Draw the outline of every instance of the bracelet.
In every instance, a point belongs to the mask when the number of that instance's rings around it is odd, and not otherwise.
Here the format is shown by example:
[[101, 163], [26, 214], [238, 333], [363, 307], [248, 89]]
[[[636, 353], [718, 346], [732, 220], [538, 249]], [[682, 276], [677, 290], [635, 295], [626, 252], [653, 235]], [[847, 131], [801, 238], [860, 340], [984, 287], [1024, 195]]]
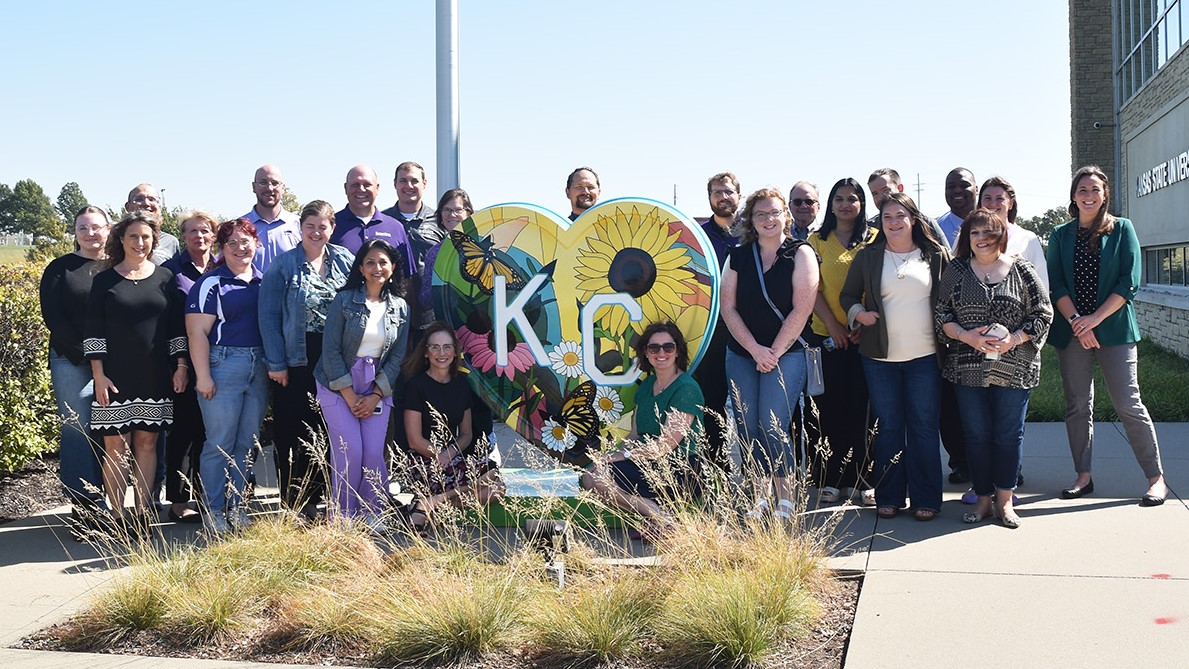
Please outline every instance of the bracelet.
[[190, 368], [188, 364], [182, 362], [178, 362], [180, 363], [177, 363], [177, 368], [182, 369], [188, 369]]
[[1076, 319], [1081, 318], [1081, 315], [1075, 311], [1068, 319], [1069, 322], [1072, 323], [1072, 321]]
[[383, 395], [380, 391], [376, 390], [371, 393], [370, 394], [378, 397], [382, 399], [383, 399]]

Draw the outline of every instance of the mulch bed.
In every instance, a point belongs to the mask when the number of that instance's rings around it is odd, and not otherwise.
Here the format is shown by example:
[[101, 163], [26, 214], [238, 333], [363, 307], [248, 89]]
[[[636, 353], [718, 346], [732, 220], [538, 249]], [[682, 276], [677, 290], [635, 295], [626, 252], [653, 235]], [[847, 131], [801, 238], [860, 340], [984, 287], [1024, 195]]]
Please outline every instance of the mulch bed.
[[0, 477], [0, 524], [27, 517], [42, 511], [58, 507], [68, 503], [62, 493], [59, 477], [59, 462], [56, 453], [33, 461], [19, 470]]

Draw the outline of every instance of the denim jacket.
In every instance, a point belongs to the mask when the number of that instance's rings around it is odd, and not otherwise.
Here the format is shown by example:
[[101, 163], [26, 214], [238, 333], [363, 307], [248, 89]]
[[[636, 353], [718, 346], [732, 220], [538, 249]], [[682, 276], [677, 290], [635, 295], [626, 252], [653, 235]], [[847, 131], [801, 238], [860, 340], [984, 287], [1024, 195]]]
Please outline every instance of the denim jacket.
[[[270, 264], [264, 276], [260, 290], [258, 318], [265, 351], [266, 363], [269, 371], [284, 371], [288, 368], [306, 366], [308, 362], [306, 347], [306, 300], [312, 273], [308, 267], [301, 244], [295, 248], [278, 255]], [[327, 273], [326, 282], [333, 287], [344, 285], [354, 256], [345, 248], [329, 243], [326, 248]]]
[[[339, 391], [352, 384], [351, 369], [355, 362], [368, 316], [364, 285], [354, 290], [338, 292], [330, 307], [324, 332], [322, 356], [314, 371], [315, 381], [332, 390]], [[377, 367], [376, 386], [384, 397], [392, 397], [393, 384], [399, 376], [409, 330], [409, 308], [404, 299], [391, 294], [387, 298], [385, 317], [385, 339], [382, 351], [376, 360]]]

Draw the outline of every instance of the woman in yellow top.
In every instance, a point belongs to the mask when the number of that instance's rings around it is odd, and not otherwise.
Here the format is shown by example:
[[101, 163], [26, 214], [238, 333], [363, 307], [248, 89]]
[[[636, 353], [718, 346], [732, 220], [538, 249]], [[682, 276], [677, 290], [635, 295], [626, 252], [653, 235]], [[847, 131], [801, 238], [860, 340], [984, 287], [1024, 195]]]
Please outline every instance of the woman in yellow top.
[[866, 192], [854, 178], [844, 178], [834, 184], [826, 201], [827, 209], [821, 228], [809, 235], [808, 242], [821, 259], [819, 292], [814, 309], [813, 329], [817, 335], [831, 338], [834, 347], [823, 346], [823, 370], [826, 392], [815, 399], [818, 412], [807, 411], [806, 436], [816, 456], [814, 477], [819, 488], [819, 502], [839, 502], [845, 489], [862, 487], [864, 504], [874, 504], [874, 494], [869, 485], [860, 485], [869, 461], [867, 444], [868, 424], [868, 393], [858, 348], [858, 330], [851, 331], [846, 324], [848, 320], [838, 300], [851, 264], [858, 251], [874, 241], [879, 232], [866, 224]]

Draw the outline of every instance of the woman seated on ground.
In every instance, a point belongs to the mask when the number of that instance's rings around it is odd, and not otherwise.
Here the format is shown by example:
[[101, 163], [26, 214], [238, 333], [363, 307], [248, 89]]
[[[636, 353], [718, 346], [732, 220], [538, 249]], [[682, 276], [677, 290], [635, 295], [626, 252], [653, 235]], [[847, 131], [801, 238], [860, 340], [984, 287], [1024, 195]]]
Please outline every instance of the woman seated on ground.
[[839, 299], [846, 312], [849, 326], [860, 331], [859, 349], [873, 412], [878, 422], [874, 440], [876, 499], [880, 518], [895, 517], [911, 495], [914, 519], [930, 522], [940, 513], [942, 498], [939, 425], [941, 386], [933, 314], [939, 283], [950, 258], [944, 242], [935, 238], [930, 224], [909, 196], [895, 192], [886, 198], [880, 210], [881, 237], [859, 251], [851, 265]]
[[383, 533], [387, 528], [382, 516], [387, 497], [388, 470], [385, 458], [385, 439], [393, 408], [392, 391], [403, 359], [409, 328], [409, 308], [403, 297], [405, 283], [398, 270], [401, 261], [395, 249], [383, 240], [373, 239], [362, 243], [346, 279], [327, 311], [320, 359], [314, 370], [318, 399], [328, 429], [333, 503], [329, 515], [351, 519], [361, 517], [371, 530]]
[[[685, 371], [689, 363], [688, 347], [680, 330], [671, 321], [650, 324], [636, 341], [635, 352], [640, 371], [649, 375], [641, 382], [637, 392], [632, 431], [618, 449], [608, 454], [582, 477], [582, 484], [618, 508], [637, 513], [645, 519], [645, 530], [655, 535], [671, 522], [671, 517], [658, 503], [696, 497], [700, 489], [701, 462], [696, 452], [696, 445], [703, 434], [703, 396], [698, 382]], [[672, 472], [651, 470], [646, 474], [640, 463], [664, 460]]]
[[967, 216], [960, 229], [954, 260], [943, 274], [935, 308], [935, 321], [939, 339], [947, 345], [942, 374], [954, 384], [967, 447], [968, 464], [978, 502], [974, 510], [962, 516], [965, 523], [978, 523], [996, 511], [1004, 526], [1016, 529], [1021, 521], [1014, 510], [1013, 492], [1017, 484], [1030, 389], [1038, 384], [1040, 373], [1040, 351], [1052, 321], [1052, 309], [1042, 281], [1030, 261], [1007, 254], [1007, 222], [997, 214], [981, 207]]
[[[445, 503], [461, 508], [472, 501], [484, 506], [503, 497], [505, 490], [495, 462], [489, 460], [485, 434], [477, 441], [472, 429], [473, 396], [468, 381], [460, 371], [461, 349], [451, 325], [438, 321], [430, 324], [404, 364], [404, 376], [409, 380], [405, 390], [404, 423], [414, 488], [421, 497], [410, 510], [410, 522], [416, 529], [423, 529], [438, 506]], [[476, 451], [476, 441], [483, 446]]]

